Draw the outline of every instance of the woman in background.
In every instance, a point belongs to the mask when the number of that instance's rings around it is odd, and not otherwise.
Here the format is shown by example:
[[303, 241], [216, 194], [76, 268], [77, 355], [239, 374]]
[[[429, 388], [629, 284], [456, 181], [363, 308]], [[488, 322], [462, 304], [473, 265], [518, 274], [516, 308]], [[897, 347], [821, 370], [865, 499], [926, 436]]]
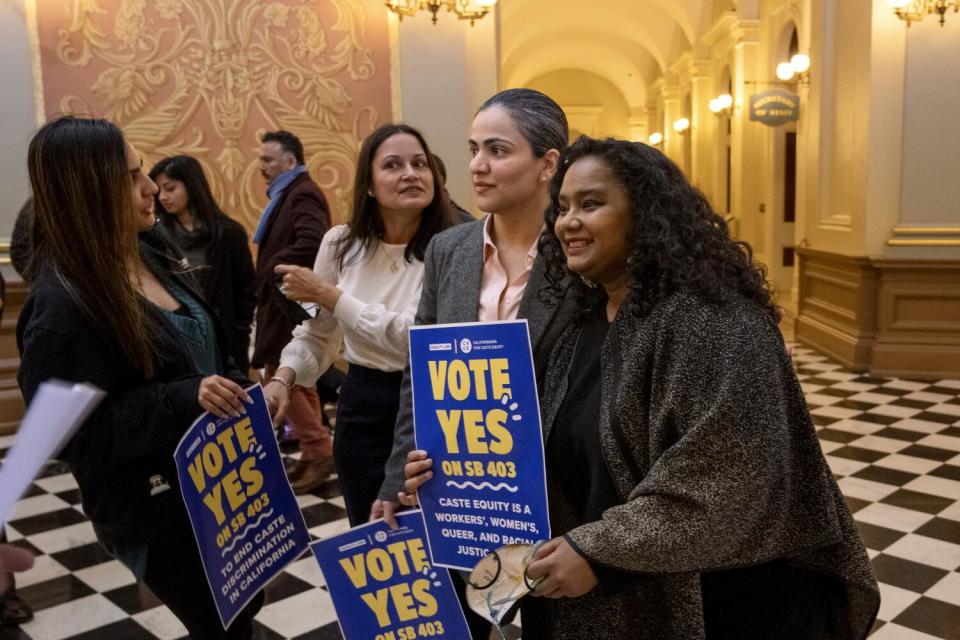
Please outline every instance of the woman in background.
[[255, 303], [254, 281], [255, 271], [246, 231], [243, 226], [223, 213], [214, 198], [200, 163], [194, 158], [182, 155], [163, 159], [149, 173], [159, 190], [156, 198], [158, 218], [188, 260], [189, 268], [193, 268], [207, 302], [217, 314], [228, 334], [229, 352], [238, 368], [244, 372], [248, 372], [250, 332]]
[[282, 417], [292, 384], [311, 386], [339, 355], [341, 342], [349, 369], [340, 389], [333, 453], [335, 465], [350, 523], [355, 526], [367, 520], [384, 478], [384, 467], [391, 450], [399, 402], [401, 377], [408, 358], [408, 328], [413, 322], [422, 287], [424, 251], [434, 235], [452, 225], [452, 212], [427, 143], [419, 131], [401, 123], [380, 126], [365, 139], [358, 157], [354, 191], [353, 213], [348, 224], [332, 227], [324, 237], [313, 270], [291, 265], [279, 265], [276, 270], [282, 277], [282, 290], [289, 299], [321, 306], [316, 316], [294, 329], [293, 340], [283, 349], [278, 370], [265, 389], [266, 396]]
[[31, 270], [36, 267], [28, 296], [18, 321], [17, 340], [21, 358], [17, 379], [28, 404], [42, 383], [51, 379], [94, 384], [107, 394], [68, 442], [59, 457], [68, 464], [79, 485], [85, 515], [91, 520], [99, 542], [157, 595], [184, 624], [193, 639], [246, 639], [252, 637], [252, 620], [264, 599], [259, 593], [225, 632], [221, 625], [181, 495], [173, 453], [184, 432], [204, 410], [222, 417], [241, 414], [249, 399], [242, 386], [250, 382], [232, 365], [221, 326], [177, 258], [177, 251], [155, 227], [154, 200], [158, 188], [142, 169], [141, 159], [116, 126], [104, 120], [64, 117], [43, 125], [29, 145], [28, 162], [34, 205]]

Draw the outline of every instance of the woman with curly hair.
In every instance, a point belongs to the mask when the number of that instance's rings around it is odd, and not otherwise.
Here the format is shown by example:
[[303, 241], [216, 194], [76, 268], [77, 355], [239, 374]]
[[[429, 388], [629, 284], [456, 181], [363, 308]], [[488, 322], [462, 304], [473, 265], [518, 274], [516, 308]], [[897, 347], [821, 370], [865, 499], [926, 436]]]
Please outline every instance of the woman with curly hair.
[[[654, 148], [638, 143], [582, 138], [565, 151], [552, 185], [546, 232], [539, 243], [555, 295], [581, 300], [582, 311], [556, 342], [540, 393], [553, 538], [538, 549], [526, 573], [538, 586], [522, 607], [523, 638], [783, 639], [865, 638], [877, 613], [879, 594], [869, 561], [850, 514], [824, 460], [806, 405], [776, 325], [777, 315], [763, 271], [752, 264], [749, 246], [731, 240], [724, 222], [670, 160]], [[571, 288], [565, 286], [569, 272], [580, 278]], [[415, 490], [421, 480], [414, 476], [407, 487]]]

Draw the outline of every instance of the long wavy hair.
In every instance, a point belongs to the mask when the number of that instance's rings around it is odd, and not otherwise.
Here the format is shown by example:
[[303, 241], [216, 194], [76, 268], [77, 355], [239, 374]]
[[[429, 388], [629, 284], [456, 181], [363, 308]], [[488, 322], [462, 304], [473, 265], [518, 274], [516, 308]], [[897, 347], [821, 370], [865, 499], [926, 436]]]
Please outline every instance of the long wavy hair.
[[541, 236], [539, 248], [546, 261], [547, 277], [552, 295], [563, 295], [565, 287], [574, 287], [566, 295], [580, 295], [582, 300], [590, 300], [589, 287], [578, 278], [570, 278], [563, 251], [554, 229], [558, 216], [558, 196], [566, 173], [577, 160], [593, 156], [607, 166], [627, 196], [630, 206], [630, 228], [622, 230], [630, 240], [628, 267], [632, 277], [630, 300], [641, 316], [648, 314], [656, 304], [674, 292], [683, 289], [690, 290], [710, 301], [719, 301], [730, 292], [736, 292], [758, 304], [776, 321], [777, 313], [765, 268], [753, 262], [751, 248], [747, 243], [731, 239], [726, 222], [712, 209], [704, 195], [690, 183], [679, 168], [660, 151], [648, 145], [613, 139], [598, 140], [583, 136], [564, 151], [559, 168], [551, 183], [551, 204], [546, 213], [546, 232]]
[[129, 360], [149, 377], [154, 374], [155, 351], [144, 320], [145, 310], [128, 274], [139, 259], [138, 227], [133, 204], [133, 183], [127, 163], [126, 142], [120, 129], [109, 121], [66, 116], [50, 121], [35, 134], [28, 148], [28, 169], [34, 200], [31, 271], [35, 275], [40, 269], [51, 268], [74, 300], [94, 325], [105, 328], [114, 338]]
[[385, 229], [377, 201], [371, 194], [373, 183], [373, 159], [380, 146], [389, 138], [397, 134], [408, 134], [417, 139], [424, 152], [434, 183], [433, 199], [423, 211], [418, 229], [405, 248], [404, 257], [408, 263], [414, 259], [423, 261], [427, 244], [435, 234], [453, 225], [453, 213], [428, 144], [419, 130], [406, 124], [383, 124], [366, 137], [362, 145], [357, 160], [353, 194], [353, 205], [347, 232], [339, 241], [336, 252], [336, 259], [340, 266], [355, 259], [375, 242], [382, 241]]
[[[194, 157], [182, 155], [161, 159], [148, 174], [155, 182], [160, 175], [164, 175], [170, 179], [183, 182], [187, 195], [188, 208], [201, 227], [214, 228], [217, 214], [225, 215], [214, 197], [201, 165]], [[166, 211], [160, 202], [159, 193], [156, 197], [156, 209], [161, 220], [168, 227], [173, 223], [175, 216]]]

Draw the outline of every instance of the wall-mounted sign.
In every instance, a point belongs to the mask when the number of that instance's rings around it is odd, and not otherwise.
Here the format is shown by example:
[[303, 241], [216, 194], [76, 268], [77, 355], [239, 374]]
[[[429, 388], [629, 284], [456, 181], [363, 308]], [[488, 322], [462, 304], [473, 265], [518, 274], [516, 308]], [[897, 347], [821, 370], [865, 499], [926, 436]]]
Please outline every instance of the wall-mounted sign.
[[750, 96], [749, 109], [749, 119], [770, 126], [776, 126], [797, 120], [799, 116], [799, 96], [779, 89], [774, 89]]

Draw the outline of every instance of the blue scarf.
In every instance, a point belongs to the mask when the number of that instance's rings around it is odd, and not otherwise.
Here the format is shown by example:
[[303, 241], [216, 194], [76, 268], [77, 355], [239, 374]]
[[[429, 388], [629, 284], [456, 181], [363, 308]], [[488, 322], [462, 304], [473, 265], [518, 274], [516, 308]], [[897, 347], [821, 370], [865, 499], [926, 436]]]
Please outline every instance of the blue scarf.
[[259, 223], [254, 235], [253, 241], [256, 245], [261, 243], [272, 213], [286, 188], [293, 180], [301, 174], [305, 173], [308, 169], [303, 165], [297, 165], [296, 167], [281, 174], [270, 184], [267, 190], [267, 194], [270, 200], [261, 216]]

